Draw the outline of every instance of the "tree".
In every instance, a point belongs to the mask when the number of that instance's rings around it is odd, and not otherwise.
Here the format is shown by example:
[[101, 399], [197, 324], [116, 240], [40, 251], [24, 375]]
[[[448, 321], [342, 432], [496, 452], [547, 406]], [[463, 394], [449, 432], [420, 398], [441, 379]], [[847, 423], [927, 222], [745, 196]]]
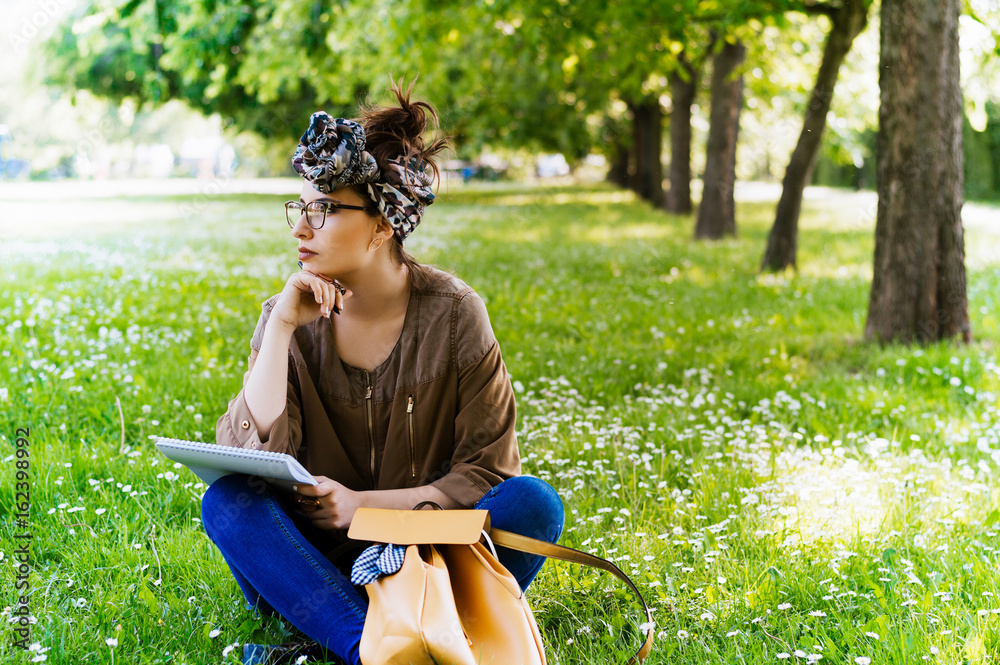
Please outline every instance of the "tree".
[[796, 266], [798, 221], [805, 187], [812, 178], [841, 66], [858, 34], [862, 32], [867, 24], [870, 0], [844, 0], [839, 7], [825, 7], [832, 23], [824, 48], [823, 58], [805, 116], [801, 133], [784, 176], [782, 193], [762, 263], [762, 270], [777, 271]]
[[640, 197], [661, 208], [664, 204], [662, 157], [662, 122], [663, 112], [658, 98], [654, 97], [638, 103], [628, 104], [633, 124], [634, 138], [633, 142], [636, 168], [634, 190]]
[[710, 123], [702, 197], [695, 230], [695, 238], [716, 239], [736, 233], [734, 196], [736, 152], [739, 124], [739, 116], [742, 105], [743, 78], [740, 70], [747, 50], [740, 40], [722, 40], [722, 47], [714, 58], [711, 86], [711, 98]]
[[671, 154], [670, 173], [670, 188], [667, 194], [666, 206], [668, 211], [679, 214], [689, 214], [693, 209], [691, 194], [691, 149], [692, 133], [691, 128], [692, 108], [698, 87], [699, 65], [688, 60], [686, 53], [682, 52], [678, 58], [678, 62], [670, 77], [670, 83], [672, 98], [672, 111], [670, 121]]
[[958, 29], [961, 0], [883, 0], [881, 10], [880, 92], [881, 96], [878, 148], [878, 204], [873, 277], [865, 335], [868, 340], [926, 343], [958, 336], [967, 343], [971, 338], [967, 299], [961, 210], [963, 203], [962, 101]]
[[330, 104], [341, 108], [353, 102], [357, 78], [344, 78], [349, 83], [332, 88], [332, 95], [319, 92], [320, 77], [310, 75], [316, 67], [305, 61], [305, 54], [319, 62], [333, 57], [324, 39], [323, 21], [309, 7], [271, 0], [252, 0], [234, 7], [214, 2], [185, 3], [178, 0], [131, 0], [121, 3], [96, 0], [83, 8], [83, 16], [71, 16], [44, 46], [48, 83], [72, 89], [84, 89], [117, 102], [133, 99], [140, 108], [160, 105], [177, 98], [206, 114], [219, 113], [228, 124], [269, 137], [294, 140], [312, 111]]

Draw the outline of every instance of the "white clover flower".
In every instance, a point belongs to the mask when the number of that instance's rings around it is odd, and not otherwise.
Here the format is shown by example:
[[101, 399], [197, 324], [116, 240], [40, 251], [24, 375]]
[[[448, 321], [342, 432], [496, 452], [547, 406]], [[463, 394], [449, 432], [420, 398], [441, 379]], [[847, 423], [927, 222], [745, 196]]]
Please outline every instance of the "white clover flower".
[[115, 638], [106, 638], [105, 642], [109, 647], [113, 648], [117, 646], [119, 641]]
[[791, 608], [793, 606], [789, 603], [782, 603], [777, 606], [778, 611], [779, 610], [786, 610]]

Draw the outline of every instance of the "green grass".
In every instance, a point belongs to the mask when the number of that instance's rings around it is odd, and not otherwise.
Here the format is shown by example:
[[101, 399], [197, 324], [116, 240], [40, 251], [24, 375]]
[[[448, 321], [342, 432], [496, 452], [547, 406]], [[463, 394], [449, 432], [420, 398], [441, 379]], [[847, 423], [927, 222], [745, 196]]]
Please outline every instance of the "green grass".
[[[997, 295], [1000, 291], [1000, 243], [994, 210], [969, 208], [967, 235], [972, 346], [876, 347], [863, 342], [873, 246], [872, 196], [818, 190], [804, 205], [798, 275], [761, 276], [757, 272], [775, 202], [751, 189], [738, 206], [739, 238], [713, 243], [691, 243], [692, 218], [667, 216], [608, 187], [496, 186], [445, 190], [409, 244], [418, 258], [457, 273], [485, 298], [517, 393], [523, 470], [552, 482], [564, 499], [568, 517], [563, 543], [611, 558], [636, 580], [654, 609], [658, 637], [650, 663], [807, 663], [809, 653], [823, 655], [822, 663], [1000, 662], [1000, 593], [995, 574], [1000, 543], [1000, 440]], [[33, 634], [51, 663], [237, 663], [241, 647], [222, 659], [227, 644], [286, 641], [294, 631], [286, 621], [253, 618], [226, 566], [198, 522], [203, 484], [156, 453], [150, 435], [213, 440], [215, 421], [239, 389], [261, 300], [276, 292], [297, 264], [280, 205], [289, 196], [234, 194], [225, 182], [218, 195], [71, 195], [60, 187], [0, 191], [0, 466], [2, 606], [15, 605], [14, 430], [30, 427]], [[612, 576], [550, 561], [529, 591], [553, 663], [621, 661], [636, 645], [637, 608]], [[5, 614], [0, 620], [0, 661], [26, 662]], [[55, 200], [60, 218], [42, 225], [37, 200]]]

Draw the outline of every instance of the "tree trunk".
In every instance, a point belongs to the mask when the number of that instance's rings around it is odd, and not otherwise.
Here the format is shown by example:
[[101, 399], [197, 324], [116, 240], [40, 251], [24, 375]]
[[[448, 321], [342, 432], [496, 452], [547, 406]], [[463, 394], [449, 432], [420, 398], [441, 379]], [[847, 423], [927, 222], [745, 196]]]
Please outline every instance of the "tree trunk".
[[832, 26], [825, 45], [822, 62], [805, 116], [802, 130], [783, 179], [783, 189], [760, 270], [780, 271], [788, 267], [796, 268], [797, 233], [804, 188], [811, 180], [841, 66], [855, 39], [867, 25], [868, 13], [867, 0], [844, 0], [844, 4], [832, 15]]
[[682, 52], [677, 67], [670, 76], [673, 109], [670, 121], [671, 147], [670, 188], [667, 194], [667, 210], [679, 214], [689, 214], [693, 209], [691, 195], [691, 110], [696, 94], [698, 72], [692, 64], [688, 62]]
[[716, 239], [736, 234], [734, 196], [736, 152], [740, 112], [742, 104], [743, 76], [738, 71], [744, 60], [746, 50], [741, 42], [731, 43], [727, 41], [714, 59], [711, 86], [711, 99], [710, 123], [702, 197], [695, 232], [695, 238]]
[[613, 147], [613, 151], [610, 168], [607, 175], [607, 180], [612, 183], [627, 189], [630, 185], [629, 167], [630, 153], [628, 147], [619, 144]]
[[874, 270], [865, 335], [868, 340], [925, 343], [958, 336], [965, 342], [972, 341], [968, 312], [961, 212], [963, 201], [963, 147], [958, 26], [962, 0], [882, 0], [881, 15], [880, 91], [881, 96], [877, 167], [879, 200], [877, 213]]
[[661, 208], [664, 204], [662, 161], [662, 110], [657, 98], [636, 104], [629, 103], [629, 107], [632, 113], [634, 134], [633, 149], [635, 157], [635, 172], [633, 188], [639, 196]]

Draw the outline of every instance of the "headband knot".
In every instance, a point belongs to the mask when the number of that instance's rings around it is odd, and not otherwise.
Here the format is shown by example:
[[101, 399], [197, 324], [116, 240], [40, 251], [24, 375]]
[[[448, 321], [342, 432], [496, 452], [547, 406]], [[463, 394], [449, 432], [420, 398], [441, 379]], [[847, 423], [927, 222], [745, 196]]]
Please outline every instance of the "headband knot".
[[374, 158], [366, 149], [366, 133], [363, 126], [353, 121], [340, 118], [335, 119], [321, 111], [312, 114], [309, 126], [302, 136], [292, 160], [292, 165], [299, 174], [321, 192], [328, 193], [342, 187], [366, 182], [378, 174], [378, 167]]
[[432, 181], [426, 162], [415, 156], [407, 160], [403, 156], [389, 159], [387, 170], [380, 170], [374, 157], [366, 150], [366, 131], [362, 125], [354, 121], [341, 118], [333, 118], [321, 110], [311, 115], [309, 126], [302, 136], [292, 159], [293, 168], [320, 192], [327, 193], [349, 185], [366, 184], [368, 192], [378, 209], [391, 226], [401, 244], [420, 222], [425, 209], [435, 198], [431, 187]]

